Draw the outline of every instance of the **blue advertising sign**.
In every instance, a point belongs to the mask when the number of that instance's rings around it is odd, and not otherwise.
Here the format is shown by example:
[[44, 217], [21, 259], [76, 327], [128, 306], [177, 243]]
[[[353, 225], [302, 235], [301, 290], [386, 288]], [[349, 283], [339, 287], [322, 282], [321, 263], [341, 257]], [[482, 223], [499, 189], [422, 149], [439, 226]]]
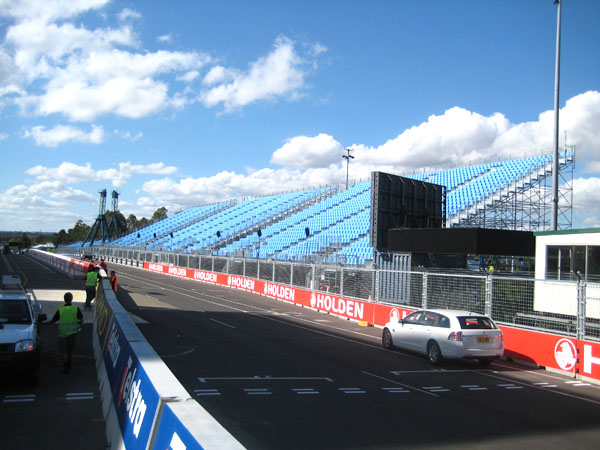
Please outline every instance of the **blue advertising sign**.
[[203, 450], [203, 448], [181, 422], [171, 408], [169, 404], [165, 404], [156, 436], [153, 449], [160, 450]]
[[127, 340], [117, 320], [112, 320], [103, 353], [106, 370], [110, 385], [114, 404], [125, 447], [129, 449], [145, 449], [150, 438], [153, 424], [159, 403], [159, 395], [150, 381], [145, 370]]

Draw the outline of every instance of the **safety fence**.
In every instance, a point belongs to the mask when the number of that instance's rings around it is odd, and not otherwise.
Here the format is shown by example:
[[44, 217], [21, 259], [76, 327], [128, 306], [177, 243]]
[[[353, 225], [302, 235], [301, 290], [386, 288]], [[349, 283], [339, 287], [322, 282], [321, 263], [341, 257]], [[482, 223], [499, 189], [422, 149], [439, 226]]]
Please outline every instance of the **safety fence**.
[[543, 331], [556, 332], [581, 339], [600, 340], [600, 283], [590, 282], [582, 279], [573, 281], [539, 280], [529, 277], [498, 273], [445, 273], [422, 270], [395, 270], [375, 268], [359, 268], [336, 265], [309, 264], [294, 262], [208, 256], [98, 247], [93, 250], [95, 254], [120, 263], [141, 267], [148, 263], [244, 277], [343, 297], [416, 309], [423, 308], [460, 309], [489, 315], [498, 323]]

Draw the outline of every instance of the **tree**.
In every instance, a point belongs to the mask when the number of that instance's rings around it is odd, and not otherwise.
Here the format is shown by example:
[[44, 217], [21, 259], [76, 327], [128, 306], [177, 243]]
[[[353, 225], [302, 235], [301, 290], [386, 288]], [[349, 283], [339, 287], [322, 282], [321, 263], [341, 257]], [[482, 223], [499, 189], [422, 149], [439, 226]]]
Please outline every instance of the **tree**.
[[60, 231], [53, 236], [51, 240], [57, 248], [60, 245], [68, 242], [68, 237], [67, 232], [63, 229], [60, 230]]
[[29, 236], [25, 233], [23, 233], [20, 238], [19, 241], [21, 245], [21, 248], [27, 248], [31, 247], [31, 240]]
[[164, 207], [159, 207], [154, 213], [150, 220], [151, 223], [155, 223], [167, 218], [167, 209]]
[[[119, 234], [123, 234], [127, 232], [127, 221], [124, 216], [121, 212], [117, 210], [115, 215], [119, 230]], [[110, 211], [106, 211], [105, 214], [106, 221], [110, 228], [111, 221], [111, 218], [114, 212]], [[111, 235], [113, 234], [111, 230]]]
[[78, 220], [74, 226], [74, 227], [68, 230], [68, 241], [72, 243], [72, 242], [83, 241], [91, 228], [89, 225], [85, 224], [82, 220]]
[[131, 214], [127, 217], [126, 221], [127, 229], [128, 232], [132, 232], [135, 230], [139, 228], [138, 221], [135, 215]]

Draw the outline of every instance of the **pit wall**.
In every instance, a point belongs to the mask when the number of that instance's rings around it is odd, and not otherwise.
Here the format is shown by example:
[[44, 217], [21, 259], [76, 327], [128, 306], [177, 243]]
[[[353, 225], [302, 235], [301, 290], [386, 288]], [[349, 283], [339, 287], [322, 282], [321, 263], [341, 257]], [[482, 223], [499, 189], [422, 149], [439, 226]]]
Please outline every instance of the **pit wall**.
[[[415, 310], [394, 305], [368, 302], [349, 298], [339, 297], [316, 291], [308, 290], [240, 276], [217, 273], [201, 270], [178, 267], [144, 261], [143, 268], [147, 270], [216, 285], [239, 289], [269, 297], [278, 300], [309, 308], [358, 322], [363, 325], [371, 325], [382, 327], [391, 320], [404, 317]], [[592, 341], [582, 340], [563, 335], [536, 331], [528, 329], [499, 325], [504, 334], [505, 358], [535, 366], [542, 366], [548, 369], [589, 381], [600, 382], [600, 343]]]
[[[237, 450], [245, 448], [207, 412], [184, 388], [145, 339], [131, 318], [130, 314], [120, 305], [107, 279], [103, 279], [98, 285], [95, 310], [93, 345], [103, 412], [106, 423], [107, 438], [111, 449], [210, 449]], [[45, 252], [30, 251], [31, 255], [64, 273], [83, 277], [90, 263]]]

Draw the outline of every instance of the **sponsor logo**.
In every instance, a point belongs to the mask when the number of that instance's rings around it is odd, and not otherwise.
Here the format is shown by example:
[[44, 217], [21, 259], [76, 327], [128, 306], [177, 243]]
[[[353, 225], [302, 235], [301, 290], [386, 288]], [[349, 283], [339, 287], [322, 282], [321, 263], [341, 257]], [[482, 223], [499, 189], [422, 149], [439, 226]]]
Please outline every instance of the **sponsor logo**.
[[108, 341], [106, 349], [106, 353], [108, 354], [112, 364], [113, 368], [115, 367], [121, 350], [119, 343], [119, 337], [118, 330], [115, 323], [113, 323], [109, 334]]
[[324, 311], [333, 313], [338, 315], [342, 315], [360, 320], [364, 320], [364, 304], [361, 302], [313, 292], [310, 299], [310, 303], [311, 307]]
[[235, 287], [248, 290], [254, 290], [255, 286], [255, 281], [251, 279], [247, 279], [242, 277], [236, 276], [229, 276], [228, 279], [228, 286]]
[[396, 308], [392, 308], [390, 312], [390, 322], [398, 322], [400, 319], [400, 313], [398, 309]]
[[150, 264], [149, 265], [149, 270], [161, 272], [163, 272], [163, 266], [160, 264], [152, 263]]
[[170, 266], [168, 269], [168, 272], [169, 274], [183, 277], [186, 277], [187, 273], [187, 272], [185, 268], [182, 268]]
[[592, 345], [586, 344], [584, 346], [584, 372], [590, 374], [592, 373], [592, 368], [593, 364], [600, 364], [600, 357], [594, 357], [592, 354]]
[[556, 361], [559, 367], [564, 370], [569, 371], [573, 369], [577, 361], [577, 353], [575, 345], [570, 339], [563, 338], [556, 343], [554, 352]]
[[265, 283], [263, 291], [264, 294], [273, 297], [280, 299], [291, 301], [295, 301], [295, 289], [293, 288], [277, 285], [275, 284]]
[[217, 283], [217, 275], [218, 274], [209, 272], [196, 270], [195, 272], [194, 270], [194, 279], [197, 280], [205, 282], [213, 283]]
[[126, 368], [124, 369], [117, 406], [119, 409], [123, 401], [129, 421], [133, 427], [133, 434], [138, 437], [147, 407], [143, 399], [140, 388], [141, 379], [136, 380], [137, 368], [130, 370], [133, 361], [129, 356]]

